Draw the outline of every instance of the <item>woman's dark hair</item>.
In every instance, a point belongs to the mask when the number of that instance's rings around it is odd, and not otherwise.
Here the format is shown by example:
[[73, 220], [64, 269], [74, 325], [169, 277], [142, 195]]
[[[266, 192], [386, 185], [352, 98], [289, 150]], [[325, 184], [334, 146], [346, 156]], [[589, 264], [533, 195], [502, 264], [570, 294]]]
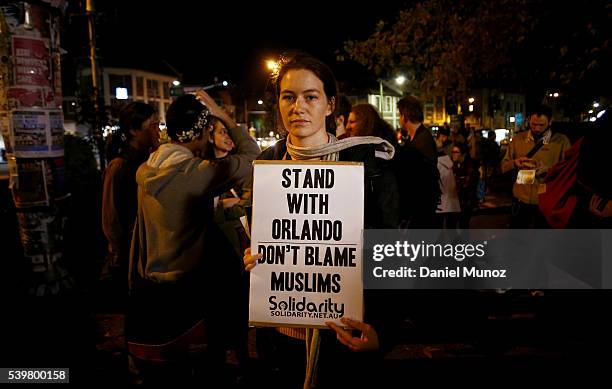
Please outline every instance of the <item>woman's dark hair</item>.
[[336, 111], [338, 116], [342, 115], [344, 118], [344, 125], [346, 126], [348, 119], [348, 117], [352, 109], [352, 105], [350, 101], [346, 96], [346, 95], [343, 94], [338, 96], [336, 103]]
[[154, 115], [156, 111], [151, 105], [141, 102], [131, 102], [122, 108], [119, 113], [118, 129], [107, 137], [106, 154], [107, 160], [109, 161], [118, 156], [128, 147], [130, 139], [134, 136], [129, 131], [133, 129], [142, 129], [143, 123]]
[[179, 133], [193, 129], [201, 113], [205, 108], [203, 104], [192, 94], [188, 94], [179, 97], [170, 105], [166, 113], [166, 120], [167, 134], [174, 142], [178, 142], [177, 132]]
[[466, 144], [462, 143], [452, 143], [451, 148], [457, 147], [462, 155], [467, 158], [469, 158], [470, 157], [469, 148]]
[[358, 136], [374, 136], [382, 138], [394, 144], [396, 141], [395, 132], [390, 124], [381, 118], [377, 110], [370, 104], [359, 104], [353, 106], [351, 111], [362, 123]]
[[326, 64], [314, 57], [304, 52], [290, 52], [283, 55], [279, 61], [278, 73], [273, 74], [273, 78], [276, 101], [280, 98], [280, 85], [283, 78], [289, 70], [308, 70], [315, 74], [320, 79], [323, 84], [324, 91], [328, 101], [333, 102], [334, 109], [330, 115], [326, 117], [326, 129], [331, 132], [335, 132], [335, 111], [338, 92], [338, 85], [335, 77], [332, 71]]

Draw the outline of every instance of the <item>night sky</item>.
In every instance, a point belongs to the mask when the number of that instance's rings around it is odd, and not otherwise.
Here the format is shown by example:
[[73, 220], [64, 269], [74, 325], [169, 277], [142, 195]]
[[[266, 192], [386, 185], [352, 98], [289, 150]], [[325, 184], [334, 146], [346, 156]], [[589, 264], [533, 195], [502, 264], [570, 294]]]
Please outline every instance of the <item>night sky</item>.
[[[354, 1], [319, 0], [301, 1], [252, 1], [245, 3], [234, 0], [205, 1], [179, 0], [160, 2], [137, 0], [94, 0], [97, 9], [96, 26], [99, 62], [102, 67], [126, 67], [174, 75], [173, 68], [182, 75], [183, 85], [210, 85], [217, 81], [228, 80], [234, 92], [259, 99], [266, 86], [269, 74], [264, 61], [289, 49], [299, 49], [315, 55], [331, 66], [340, 82], [341, 90], [376, 86], [376, 78], [360, 65], [350, 61], [337, 63], [335, 53], [343, 48], [343, 43], [349, 39], [363, 40], [372, 34], [378, 21], [383, 20], [390, 25], [396, 21], [400, 10], [408, 8], [417, 0], [358, 3]], [[607, 29], [605, 18], [606, 0], [595, 0], [577, 5], [577, 1], [562, 5], [555, 0], [533, 1], [533, 12], [541, 17], [539, 25], [529, 36], [528, 44], [514, 55], [513, 67], [517, 71], [521, 86], [528, 95], [538, 96], [558, 80], [549, 82], [549, 75], [565, 71], [565, 66], [591, 66], [585, 56], [593, 47], [604, 53], [604, 47], [591, 46], [594, 42], [585, 33], [585, 28], [593, 17], [600, 19], [595, 28]], [[88, 65], [87, 29], [84, 14], [84, 0], [70, 0], [62, 46], [69, 52], [64, 58], [64, 88], [72, 90], [78, 62]], [[608, 93], [600, 77], [608, 77], [603, 55], [599, 64], [589, 69], [589, 76], [568, 86], [567, 95], [589, 96]], [[492, 85], [514, 89], [519, 85], [514, 79], [491, 75]], [[559, 64], [559, 48], [569, 43], [571, 59]]]
[[[374, 29], [375, 24], [382, 19], [394, 20], [404, 2], [385, 3], [383, 8], [356, 6], [355, 2], [310, 1], [260, 2], [216, 1], [214, 5], [207, 1], [178, 1], [163, 2], [115, 0], [96, 0], [95, 4], [98, 14], [97, 21], [98, 51], [102, 66], [122, 66], [172, 72], [162, 63], [163, 59], [183, 74], [184, 84], [210, 83], [215, 76], [248, 87], [266, 78], [265, 59], [279, 54], [288, 49], [300, 49], [308, 52], [335, 66], [335, 51], [341, 48], [345, 39], [365, 39]], [[68, 25], [65, 45], [70, 52], [85, 53], [87, 34], [78, 16], [74, 16]]]

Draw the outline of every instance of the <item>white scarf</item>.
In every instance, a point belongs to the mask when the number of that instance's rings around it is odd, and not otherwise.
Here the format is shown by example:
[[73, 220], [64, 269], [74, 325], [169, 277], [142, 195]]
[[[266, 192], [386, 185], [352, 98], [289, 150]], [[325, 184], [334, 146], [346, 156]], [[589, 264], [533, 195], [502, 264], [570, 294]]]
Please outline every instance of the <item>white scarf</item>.
[[389, 160], [393, 158], [395, 151], [393, 146], [387, 141], [381, 138], [372, 136], [366, 136], [350, 137], [339, 140], [332, 134], [328, 133], [328, 142], [318, 146], [310, 147], [302, 147], [293, 145], [290, 141], [289, 136], [286, 143], [287, 151], [293, 160], [306, 160], [320, 157], [323, 161], [339, 161], [339, 151], [358, 145], [367, 144], [372, 144], [376, 145], [375, 155], [379, 158]]

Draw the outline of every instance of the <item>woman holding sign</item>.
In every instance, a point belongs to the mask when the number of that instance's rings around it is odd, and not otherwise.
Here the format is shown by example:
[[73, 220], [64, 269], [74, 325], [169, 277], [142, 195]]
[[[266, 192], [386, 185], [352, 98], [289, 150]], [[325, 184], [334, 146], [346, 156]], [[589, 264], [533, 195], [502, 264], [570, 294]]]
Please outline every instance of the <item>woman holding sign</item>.
[[[364, 212], [365, 228], [397, 228], [399, 200], [395, 178], [388, 164], [394, 154], [394, 147], [386, 140], [375, 137], [353, 137], [340, 140], [326, 130], [333, 124], [338, 89], [335, 78], [328, 66], [307, 54], [298, 53], [282, 58], [275, 81], [275, 90], [283, 123], [289, 135], [262, 153], [261, 160], [310, 160], [363, 162], [365, 166], [365, 197]], [[325, 323], [334, 331], [339, 342], [352, 351], [378, 351], [381, 347], [380, 332], [371, 325], [344, 317], [340, 321], [349, 329], [344, 329], [331, 322]], [[295, 372], [300, 363], [290, 356], [304, 354], [297, 350], [306, 338], [306, 331], [302, 328], [279, 328], [271, 334], [270, 342], [278, 346], [270, 353], [272, 357], [277, 357], [281, 366], [293, 371], [292, 378], [297, 379]], [[326, 377], [327, 366], [333, 366], [334, 371], [346, 362], [354, 369], [353, 359], [342, 353], [331, 339], [324, 339], [321, 343], [321, 379], [325, 381], [332, 378], [332, 374]], [[252, 255], [246, 250], [244, 260], [246, 270], [252, 270], [261, 254]], [[372, 314], [373, 305], [368, 305], [368, 296], [366, 296], [366, 319], [380, 315]], [[357, 336], [353, 336], [351, 329], [361, 333]], [[346, 383], [347, 376], [342, 375], [341, 380]], [[306, 386], [310, 384], [308, 376]]]

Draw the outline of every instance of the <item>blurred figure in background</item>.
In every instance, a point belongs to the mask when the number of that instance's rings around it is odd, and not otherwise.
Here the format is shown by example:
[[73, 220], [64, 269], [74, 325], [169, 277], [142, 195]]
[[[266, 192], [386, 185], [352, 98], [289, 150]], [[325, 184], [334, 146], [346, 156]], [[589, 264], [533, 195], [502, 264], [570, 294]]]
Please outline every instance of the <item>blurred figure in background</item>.
[[107, 160], [110, 161], [103, 176], [102, 213], [102, 225], [104, 234], [108, 242], [108, 254], [99, 279], [103, 282], [103, 293], [117, 293], [121, 296], [127, 296], [127, 282], [130, 242], [137, 211], [137, 187], [135, 175], [138, 168], [148, 157], [150, 152], [159, 145], [159, 119], [153, 107], [141, 102], [133, 102], [126, 105], [119, 113], [119, 129], [108, 137], [107, 142]]
[[352, 109], [352, 105], [348, 99], [345, 95], [339, 95], [338, 98], [336, 110], [336, 116], [335, 120], [336, 126], [336, 132], [335, 134], [338, 139], [343, 139], [349, 136], [346, 127], [348, 123], [350, 113]]
[[422, 104], [415, 96], [406, 96], [397, 103], [400, 114], [400, 123], [402, 128], [407, 134], [404, 144], [398, 148], [400, 153], [399, 160], [400, 170], [398, 177], [401, 198], [403, 226], [411, 228], [437, 228], [436, 210], [440, 200], [440, 192], [438, 164], [438, 155], [436, 143], [431, 133], [423, 124], [424, 117]]
[[[248, 289], [249, 275], [243, 271], [242, 260], [243, 253], [250, 245], [250, 237], [247, 220], [247, 208], [251, 207], [252, 197], [252, 176], [249, 176], [242, 184], [234, 187], [219, 196], [214, 197], [214, 221], [221, 230], [223, 234], [234, 250], [231, 261], [239, 266], [231, 266], [235, 273], [226, 275], [225, 279], [229, 286], [228, 290], [232, 293], [239, 322], [234, 330], [228, 334], [227, 345], [227, 362], [237, 366], [239, 375], [243, 376], [245, 367], [248, 362]], [[206, 159], [215, 160], [226, 158], [235, 151], [235, 145], [228, 131], [223, 122], [217, 119], [213, 119], [213, 126], [209, 135], [209, 146], [205, 152]]]

